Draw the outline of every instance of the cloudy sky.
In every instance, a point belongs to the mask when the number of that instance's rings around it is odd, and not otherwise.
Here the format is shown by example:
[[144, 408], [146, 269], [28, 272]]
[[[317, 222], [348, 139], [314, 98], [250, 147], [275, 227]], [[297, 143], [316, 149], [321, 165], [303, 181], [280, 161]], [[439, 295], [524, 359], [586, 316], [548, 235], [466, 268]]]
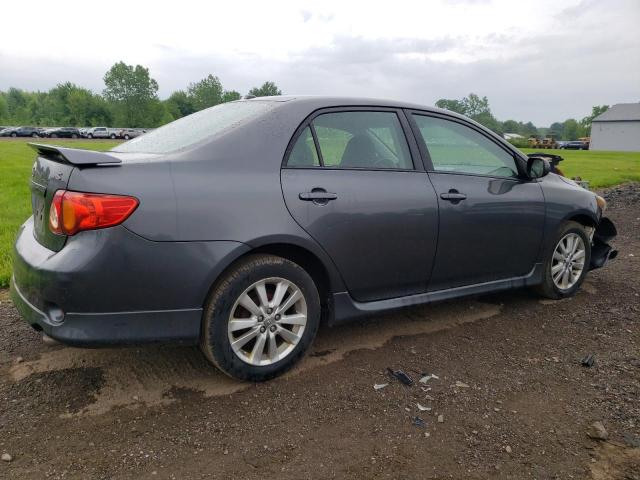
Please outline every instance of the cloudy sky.
[[493, 112], [500, 119], [531, 120], [539, 126], [572, 117], [580, 118], [589, 113], [592, 105], [640, 101], [640, 0], [515, 0], [349, 1], [252, 1], [212, 2], [185, 0], [168, 2], [108, 0], [104, 2], [31, 0], [28, 5], [14, 1], [2, 6], [0, 34], [0, 91], [11, 87], [45, 90], [67, 80], [100, 92], [105, 71], [118, 60], [146, 66], [159, 83], [161, 99], [210, 73], [219, 76], [225, 88], [242, 92], [271, 79], [287, 94], [359, 95], [406, 100], [431, 105], [439, 98], [459, 98], [471, 92], [488, 96]]

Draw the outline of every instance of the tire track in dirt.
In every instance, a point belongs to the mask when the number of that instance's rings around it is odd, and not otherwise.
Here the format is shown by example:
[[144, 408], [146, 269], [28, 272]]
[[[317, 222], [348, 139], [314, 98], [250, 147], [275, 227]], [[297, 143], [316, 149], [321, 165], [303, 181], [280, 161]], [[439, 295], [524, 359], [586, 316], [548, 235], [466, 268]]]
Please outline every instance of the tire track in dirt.
[[[32, 375], [78, 368], [98, 368], [103, 372], [104, 384], [98, 392], [93, 394], [95, 401], [78, 411], [62, 413], [61, 417], [104, 414], [113, 408], [135, 408], [140, 406], [163, 405], [173, 402], [176, 389], [187, 389], [197, 391], [208, 397], [227, 395], [249, 388], [252, 384], [229, 378], [207, 363], [200, 351], [196, 347], [150, 346], [133, 348], [85, 349], [66, 347], [42, 353], [37, 360], [22, 362], [9, 367], [9, 377], [17, 383]], [[339, 361], [349, 354], [358, 350], [379, 348], [395, 337], [433, 333], [494, 316], [500, 312], [502, 306], [483, 303], [473, 299], [436, 305], [421, 307], [332, 328], [323, 328], [319, 333], [310, 353], [287, 377], [298, 375], [308, 370]]]

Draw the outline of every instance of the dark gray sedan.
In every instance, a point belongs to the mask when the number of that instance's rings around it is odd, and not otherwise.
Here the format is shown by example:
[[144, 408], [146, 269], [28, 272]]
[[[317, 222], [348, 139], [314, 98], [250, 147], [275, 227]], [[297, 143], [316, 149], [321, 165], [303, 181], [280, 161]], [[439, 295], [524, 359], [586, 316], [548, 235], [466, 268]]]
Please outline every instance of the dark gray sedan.
[[543, 155], [526, 156], [496, 135], [467, 118], [446, 111], [405, 103], [353, 98], [274, 97], [226, 103], [188, 116], [103, 153], [38, 144], [31, 182], [33, 214], [21, 228], [16, 242], [12, 291], [15, 304], [32, 327], [68, 344], [87, 345], [169, 341], [200, 345], [208, 359], [229, 375], [253, 381], [267, 380], [289, 369], [308, 349], [321, 321], [335, 323], [401, 307], [519, 287], [534, 286], [545, 296], [557, 299], [575, 294], [590, 268], [600, 267], [616, 254], [607, 243], [616, 234], [612, 223], [602, 217], [605, 201], [554, 172]]

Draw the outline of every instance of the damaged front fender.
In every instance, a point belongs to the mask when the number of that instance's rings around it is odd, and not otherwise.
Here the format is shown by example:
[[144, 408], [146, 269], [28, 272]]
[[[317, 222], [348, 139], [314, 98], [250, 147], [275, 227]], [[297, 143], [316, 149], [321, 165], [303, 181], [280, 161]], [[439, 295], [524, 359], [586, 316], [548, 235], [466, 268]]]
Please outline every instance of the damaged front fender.
[[616, 257], [618, 252], [607, 243], [617, 236], [616, 228], [612, 221], [607, 217], [603, 217], [596, 228], [593, 236], [591, 252], [590, 270], [600, 268], [605, 265], [607, 261]]

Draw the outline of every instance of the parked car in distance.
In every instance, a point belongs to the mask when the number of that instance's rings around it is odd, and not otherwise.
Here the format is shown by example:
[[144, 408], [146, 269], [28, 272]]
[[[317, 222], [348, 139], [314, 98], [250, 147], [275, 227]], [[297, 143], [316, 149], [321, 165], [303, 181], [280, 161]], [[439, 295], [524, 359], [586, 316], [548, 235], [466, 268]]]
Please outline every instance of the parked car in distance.
[[116, 139], [118, 135], [116, 131], [112, 129], [105, 127], [94, 127], [87, 130], [86, 137], [91, 139], [94, 138], [107, 138]]
[[8, 127], [0, 132], [0, 136], [5, 137], [39, 137], [39, 129], [35, 127], [22, 126], [20, 127]]
[[37, 153], [32, 175], [32, 215], [21, 227], [15, 244], [11, 293], [16, 308], [31, 326], [62, 342], [78, 345], [160, 342], [198, 343], [207, 359], [230, 376], [252, 381], [268, 380], [292, 367], [310, 347], [321, 319], [331, 325], [408, 306], [520, 287], [534, 286], [543, 296], [556, 299], [574, 296], [590, 269], [601, 267], [617, 254], [608, 243], [617, 234], [611, 221], [602, 216], [607, 204], [602, 198], [552, 171], [543, 153], [527, 157], [503, 139], [472, 120], [452, 112], [408, 103], [356, 98], [296, 97], [281, 96], [229, 102], [192, 114], [104, 152], [32, 144]]
[[581, 141], [569, 141], [558, 147], [561, 149], [567, 149], [584, 150], [588, 150], [589, 145], [585, 142]]
[[48, 129], [42, 134], [49, 138], [80, 138], [80, 133], [78, 129], [74, 127], [59, 127], [61, 128]]
[[137, 129], [123, 129], [119, 131], [118, 137], [127, 140], [137, 137], [147, 132], [145, 130]]

